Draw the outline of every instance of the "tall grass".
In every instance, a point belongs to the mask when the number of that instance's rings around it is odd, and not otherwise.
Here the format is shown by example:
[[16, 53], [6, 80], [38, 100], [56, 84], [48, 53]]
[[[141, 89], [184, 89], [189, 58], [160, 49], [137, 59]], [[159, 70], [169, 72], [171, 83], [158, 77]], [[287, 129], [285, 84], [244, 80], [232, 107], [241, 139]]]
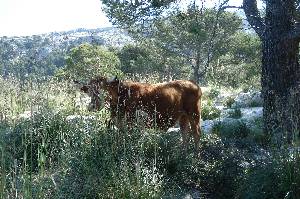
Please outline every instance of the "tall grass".
[[[179, 132], [160, 132], [155, 129], [148, 129], [141, 126], [142, 120], [140, 115], [135, 128], [127, 129], [125, 125], [123, 129], [107, 126], [108, 111], [104, 109], [93, 113], [87, 112], [83, 97], [70, 82], [58, 81], [54, 79], [43, 80], [31, 79], [21, 82], [14, 78], [0, 79], [1, 90], [0, 98], [0, 198], [184, 198], [188, 194], [203, 198], [256, 198], [255, 191], [263, 198], [277, 198], [283, 196], [287, 198], [298, 198], [300, 191], [299, 154], [284, 153], [280, 156], [260, 148], [254, 143], [240, 145], [234, 139], [244, 139], [240, 136], [229, 139], [223, 139], [224, 135], [204, 135], [201, 139], [200, 157], [194, 157], [192, 143], [186, 154], [182, 152], [181, 136]], [[277, 191], [266, 189], [274, 183], [279, 183]], [[239, 128], [239, 132], [243, 135], [245, 128]], [[272, 194], [262, 194], [266, 190]], [[277, 176], [271, 181], [273, 175]]]
[[[1, 84], [0, 103], [1, 116], [0, 121], [0, 133], [1, 165], [0, 169], [1, 173], [0, 189], [2, 198], [31, 198], [35, 195], [38, 197], [41, 193], [39, 185], [34, 193], [32, 187], [36, 179], [46, 175], [46, 169], [53, 167], [59, 158], [64, 145], [63, 140], [58, 139], [62, 134], [67, 133], [63, 128], [65, 124], [63, 119], [63, 115], [69, 112], [75, 112], [75, 108], [70, 99], [74, 89], [65, 82], [57, 82], [52, 79], [46, 80], [28, 79], [27, 81], [21, 82], [14, 78], [0, 79]], [[60, 118], [57, 118], [59, 114]]]
[[[146, 161], [143, 148], [145, 143], [134, 144], [144, 138], [139, 130], [132, 131], [130, 135], [124, 130], [107, 129], [105, 123], [107, 112], [102, 110], [87, 117], [85, 108], [77, 104], [80, 94], [67, 82], [57, 82], [52, 79], [40, 82], [32, 79], [25, 82], [20, 82], [15, 79], [0, 80], [5, 84], [0, 97], [1, 117], [1, 123], [0, 167], [1, 175], [0, 182], [1, 198], [37, 198], [60, 197], [68, 198], [72, 196], [79, 198], [84, 197], [93, 198], [97, 197], [101, 198], [105, 197], [116, 198], [124, 197], [145, 198], [159, 198], [161, 185], [160, 175], [157, 170], [156, 159]], [[69, 114], [81, 114], [67, 120]]]

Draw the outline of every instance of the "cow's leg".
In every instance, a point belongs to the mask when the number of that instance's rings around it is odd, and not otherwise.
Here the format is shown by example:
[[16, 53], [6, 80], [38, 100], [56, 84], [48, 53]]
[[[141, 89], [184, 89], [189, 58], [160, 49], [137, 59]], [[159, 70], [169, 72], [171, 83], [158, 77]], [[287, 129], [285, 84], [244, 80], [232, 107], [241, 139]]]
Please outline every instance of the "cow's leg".
[[188, 141], [189, 122], [188, 117], [186, 116], [181, 116], [181, 118], [179, 120], [180, 130], [182, 135], [183, 145], [184, 150], [186, 153]]
[[192, 134], [194, 139], [195, 147], [195, 154], [198, 154], [199, 146], [199, 142], [201, 133], [200, 124], [200, 113], [198, 114], [193, 113], [191, 117], [189, 117], [191, 128]]

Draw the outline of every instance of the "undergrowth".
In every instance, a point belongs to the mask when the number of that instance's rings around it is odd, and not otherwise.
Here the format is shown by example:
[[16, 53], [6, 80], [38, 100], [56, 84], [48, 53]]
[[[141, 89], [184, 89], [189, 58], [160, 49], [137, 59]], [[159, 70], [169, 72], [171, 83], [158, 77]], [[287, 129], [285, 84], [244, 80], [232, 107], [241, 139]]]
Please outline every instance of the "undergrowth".
[[7, 84], [0, 96], [0, 107], [1, 111], [0, 126], [0, 198], [184, 198], [189, 194], [196, 197], [207, 198], [289, 198], [295, 199], [300, 197], [300, 164], [299, 151], [292, 149], [285, 149], [275, 150], [261, 145], [261, 138], [257, 138], [243, 123], [226, 127], [221, 125], [215, 127], [215, 134], [201, 136], [199, 156], [195, 156], [191, 138], [187, 152], [183, 152], [180, 132], [161, 132], [155, 129], [146, 129], [139, 125], [132, 129], [118, 129], [114, 126], [108, 126], [109, 113], [104, 109], [96, 113], [87, 113], [86, 109], [77, 103], [82, 96], [67, 82], [57, 82], [53, 80], [39, 83], [32, 80], [23, 85], [15, 80], [0, 80]]

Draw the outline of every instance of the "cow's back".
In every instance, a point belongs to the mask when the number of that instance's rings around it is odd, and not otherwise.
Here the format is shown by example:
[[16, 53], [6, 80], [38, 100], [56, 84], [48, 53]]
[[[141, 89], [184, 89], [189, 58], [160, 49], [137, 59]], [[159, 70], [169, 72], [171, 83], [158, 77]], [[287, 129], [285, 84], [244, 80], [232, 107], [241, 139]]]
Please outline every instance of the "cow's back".
[[169, 106], [174, 106], [172, 107], [180, 109], [184, 109], [190, 104], [199, 101], [202, 95], [200, 87], [198, 85], [191, 81], [185, 80], [176, 80], [178, 81], [174, 81], [166, 83], [159, 84], [155, 84], [156, 89], [154, 89], [154, 95], [156, 95], [158, 100], [157, 104], [164, 102], [169, 104]]
[[159, 115], [159, 119], [162, 124], [168, 121], [168, 127], [172, 126], [184, 114], [192, 114], [200, 112], [200, 106], [201, 90], [199, 86], [194, 83], [190, 81], [180, 80], [172, 81], [172, 82], [156, 84], [150, 85], [150, 88], [146, 87], [147, 91], [143, 93], [143, 104], [150, 104], [154, 106], [148, 106], [150, 112], [154, 112], [154, 108]]

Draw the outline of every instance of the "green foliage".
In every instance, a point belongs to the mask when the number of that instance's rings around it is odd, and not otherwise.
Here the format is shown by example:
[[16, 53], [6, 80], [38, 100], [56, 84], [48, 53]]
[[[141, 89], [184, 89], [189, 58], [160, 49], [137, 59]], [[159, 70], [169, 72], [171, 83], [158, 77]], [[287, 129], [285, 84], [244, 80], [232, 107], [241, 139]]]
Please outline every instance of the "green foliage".
[[39, 35], [35, 35], [30, 37], [0, 37], [0, 66], [2, 69], [0, 75], [5, 77], [12, 76], [22, 79], [25, 79], [29, 76], [49, 76], [53, 75], [56, 69], [62, 67], [65, 63], [64, 56], [66, 55], [64, 50], [63, 50], [58, 47], [53, 45], [48, 37], [44, 37]]
[[[180, 132], [160, 132], [155, 129], [146, 129], [141, 126], [141, 117], [135, 122], [136, 126], [131, 129], [124, 128], [120, 129], [107, 127], [107, 113], [104, 109], [97, 113], [85, 114], [84, 110], [74, 110], [75, 102], [78, 97], [66, 82], [58, 82], [53, 79], [46, 82], [31, 81], [21, 86], [17, 80], [3, 80], [1, 85], [4, 94], [0, 95], [0, 102], [14, 102], [0, 105], [6, 112], [1, 111], [0, 124], [0, 198], [13, 198], [17, 192], [19, 197], [34, 198], [185, 198], [187, 193], [206, 193], [203, 197], [214, 198], [299, 198], [300, 172], [300, 156], [295, 147], [286, 151], [282, 149], [274, 152], [267, 147], [261, 148], [257, 141], [262, 132], [250, 129], [241, 119], [231, 123], [221, 123], [215, 127], [216, 134], [202, 135], [200, 141], [200, 155], [195, 157], [192, 139], [189, 140], [187, 151], [183, 152]], [[20, 117], [20, 112], [14, 109], [31, 110], [35, 113], [27, 118]], [[260, 118], [253, 121], [251, 125], [263, 125]], [[16, 106], [15, 102], [20, 101], [21, 97], [25, 102]], [[80, 115], [69, 115], [75, 113]]]
[[225, 118], [214, 125], [213, 130], [213, 132], [219, 136], [224, 139], [235, 140], [240, 141], [242, 145], [249, 143], [255, 143], [263, 146], [267, 146], [268, 144], [268, 137], [263, 133], [262, 118], [258, 118], [250, 122], [242, 119]]
[[242, 117], [242, 114], [240, 109], [238, 108], [233, 109], [229, 110], [228, 115], [229, 119], [230, 118], [238, 119]]
[[225, 100], [224, 105], [228, 108], [232, 108], [233, 103], [234, 105], [235, 99], [232, 97], [227, 97]]
[[213, 89], [210, 89], [207, 95], [206, 95], [209, 100], [213, 100], [217, 98], [220, 94], [221, 93], [219, 89], [215, 88], [211, 88]]
[[203, 103], [202, 105], [201, 114], [201, 118], [204, 120], [212, 120], [220, 117], [221, 113], [221, 111], [214, 106], [213, 105], [211, 100], [208, 100], [206, 104]]
[[83, 44], [75, 48], [71, 49], [66, 60], [66, 66], [63, 70], [63, 74], [67, 77], [71, 79], [82, 80], [88, 80], [98, 75], [102, 76], [121, 75], [121, 71], [119, 70], [120, 62], [118, 58], [114, 53], [109, 51], [102, 47], [88, 44]]
[[[155, 147], [158, 151], [157, 140], [157, 135], [146, 134], [146, 132], [141, 133], [138, 129], [129, 132], [110, 129], [99, 128], [95, 129], [93, 127], [89, 131], [92, 135], [88, 146], [84, 147], [83, 153], [76, 153], [74, 159], [70, 163], [70, 171], [65, 177], [58, 193], [59, 196], [81, 198], [160, 198], [162, 189], [162, 176], [157, 169], [155, 162]], [[81, 191], [78, 192], [79, 187]]]
[[[234, 198], [235, 192], [239, 185], [240, 180], [244, 170], [242, 163], [247, 158], [251, 158], [251, 155], [248, 155], [246, 151], [240, 149], [233, 145], [229, 146], [224, 144], [222, 140], [214, 135], [209, 136], [202, 136], [201, 141], [201, 150], [199, 158], [195, 158], [190, 155], [184, 156], [170, 156], [165, 167], [168, 177], [178, 185], [182, 184], [187, 187], [194, 187], [194, 190], [198, 188], [201, 193], [206, 193], [206, 196], [210, 198]], [[175, 147], [170, 145], [169, 147]]]
[[[110, 1], [102, 0], [105, 7], [105, 11], [113, 23], [129, 31], [130, 35], [139, 41], [151, 40], [157, 48], [160, 48], [163, 55], [171, 60], [175, 57], [180, 58], [183, 62], [181, 65], [190, 69], [191, 78], [203, 84], [210, 83], [216, 85], [221, 85], [234, 88], [241, 87], [252, 87], [256, 88], [260, 86], [260, 59], [261, 55], [259, 38], [251, 33], [240, 31], [242, 24], [242, 19], [236, 14], [231, 12], [227, 12], [217, 8], [212, 9], [196, 6], [192, 3], [185, 9], [172, 9], [172, 6], [154, 6], [152, 1], [135, 2], [123, 1]], [[169, 0], [168, 2], [162, 5], [170, 5]], [[174, 3], [179, 6], [178, 2]], [[164, 64], [168, 67], [168, 63]]]
[[9, 121], [16, 119], [29, 112], [35, 112], [46, 107], [52, 110], [65, 112], [69, 113], [73, 113], [77, 112], [77, 109], [82, 109], [82, 107], [78, 107], [77, 106], [75, 110], [76, 103], [73, 101], [76, 97], [76, 90], [70, 82], [66, 81], [59, 81], [55, 78], [47, 78], [43, 77], [39, 79], [31, 78], [21, 81], [15, 78], [8, 78], [6, 79], [0, 78], [1, 89], [0, 98], [0, 119], [5, 119]]
[[190, 73], [189, 68], [184, 65], [184, 61], [181, 57], [175, 56], [171, 54], [166, 52], [162, 49], [155, 45], [151, 40], [148, 40], [134, 45], [130, 44], [125, 46], [118, 52], [118, 56], [121, 62], [121, 68], [122, 72], [130, 75], [135, 74], [152, 75], [158, 74], [161, 77], [158, 79], [163, 79], [167, 78], [167, 80], [176, 77], [177, 80], [182, 78], [187, 79]]
[[[157, 46], [170, 53], [174, 55], [182, 57], [185, 65], [189, 66], [192, 74], [191, 78], [197, 81], [208, 82], [204, 79], [208, 70], [212, 67], [211, 62], [218, 60], [219, 57], [227, 53], [228, 49], [226, 49], [228, 44], [241, 25], [241, 21], [237, 15], [227, 12], [221, 12], [220, 16], [217, 19], [217, 11], [213, 9], [204, 9], [200, 12], [200, 8], [190, 8], [185, 11], [179, 11], [173, 12], [170, 16], [165, 19], [157, 20], [153, 25], [153, 30], [150, 30], [150, 37], [153, 39]], [[212, 47], [214, 50], [212, 53]]]
[[217, 62], [214, 62], [214, 69], [209, 72], [207, 77], [209, 82], [216, 85], [221, 86], [236, 88], [248, 88], [255, 89], [260, 88], [261, 54], [261, 43], [258, 37], [252, 34], [247, 33], [243, 32], [238, 32], [237, 34], [233, 35], [232, 42], [228, 42], [226, 47], [227, 53], [222, 55], [218, 58]]
[[281, 151], [273, 153], [274, 157], [270, 161], [264, 164], [259, 164], [258, 166], [251, 169], [247, 172], [244, 178], [238, 191], [237, 198], [249, 199], [253, 198], [257, 199], [278, 198], [285, 198], [296, 199], [300, 197], [300, 156], [299, 152], [295, 151], [294, 152], [288, 151]]
[[160, 8], [165, 8], [174, 0], [168, 0], [160, 1], [156, 0], [138, 1], [118, 1], [102, 0], [102, 4], [105, 5], [104, 10], [112, 23], [118, 26], [131, 28], [129, 29], [131, 30], [135, 28], [131, 25], [138, 25], [144, 28], [144, 23], [146, 20], [149, 21], [155, 20], [153, 16], [159, 16], [164, 10]]
[[17, 164], [28, 164], [30, 168], [27, 168], [29, 172], [37, 171], [39, 169], [45, 169], [49, 165], [53, 166], [59, 164], [59, 158], [65, 154], [66, 144], [62, 138], [67, 139], [70, 135], [70, 129], [67, 123], [65, 123], [63, 116], [59, 114], [54, 114], [50, 112], [43, 112], [35, 115], [29, 119], [22, 120], [18, 123], [16, 125], [4, 138], [6, 147], [6, 152], [13, 154], [13, 157]]
[[250, 100], [249, 107], [262, 107], [262, 102], [257, 101], [253, 100], [251, 102]]
[[235, 138], [233, 139], [245, 138], [250, 134], [250, 130], [244, 122], [240, 120], [232, 119], [228, 118], [230, 119], [225, 119], [221, 122], [214, 126], [213, 132], [214, 132], [218, 135], [223, 138]]
[[55, 32], [38, 35], [28, 36], [0, 37], [0, 75], [4, 77], [13, 76], [22, 79], [26, 79], [29, 77], [53, 76], [56, 72], [64, 67], [66, 63], [65, 59], [71, 48], [78, 46], [84, 43], [88, 43], [96, 45], [101, 45], [117, 47], [123, 46], [123, 45], [132, 41], [128, 34], [121, 30], [113, 27], [106, 27], [108, 28], [86, 29], [81, 28], [79, 29], [61, 32]]

